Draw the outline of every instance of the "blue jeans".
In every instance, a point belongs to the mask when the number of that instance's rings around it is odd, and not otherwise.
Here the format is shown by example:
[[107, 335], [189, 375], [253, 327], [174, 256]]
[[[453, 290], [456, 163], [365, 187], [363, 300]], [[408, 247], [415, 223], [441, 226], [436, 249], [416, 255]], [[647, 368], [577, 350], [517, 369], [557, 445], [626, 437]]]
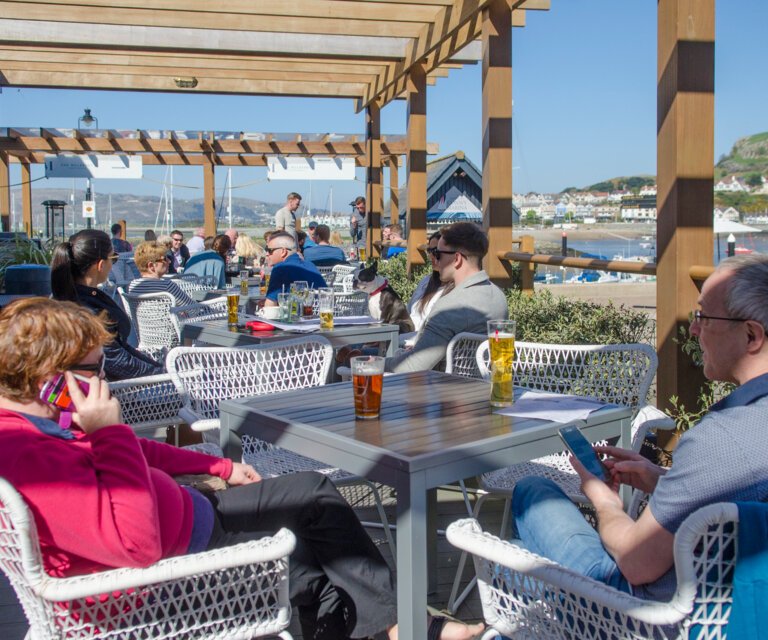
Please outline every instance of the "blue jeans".
[[520, 545], [532, 552], [552, 560], [563, 566], [627, 593], [631, 593], [630, 585], [621, 573], [615, 561], [605, 549], [596, 530], [587, 522], [577, 507], [555, 483], [548, 479], [536, 477], [528, 477], [517, 483], [513, 492], [512, 511]]

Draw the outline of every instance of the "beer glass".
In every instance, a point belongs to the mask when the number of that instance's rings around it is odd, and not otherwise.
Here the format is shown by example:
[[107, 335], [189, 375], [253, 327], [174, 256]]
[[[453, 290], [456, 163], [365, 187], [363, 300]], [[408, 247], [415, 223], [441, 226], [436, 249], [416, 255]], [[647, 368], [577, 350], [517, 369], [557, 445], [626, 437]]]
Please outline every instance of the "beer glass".
[[271, 271], [271, 266], [263, 266], [261, 276], [261, 289], [260, 293], [265, 296], [267, 292], [269, 287]]
[[495, 320], [487, 322], [490, 356], [491, 390], [490, 402], [492, 406], [503, 407], [512, 405], [514, 400], [514, 389], [513, 381], [514, 375], [515, 337], [516, 322], [508, 320]]
[[238, 322], [238, 312], [240, 296], [238, 290], [230, 290], [227, 294], [228, 323], [231, 326], [236, 326]]
[[333, 313], [334, 301], [334, 290], [330, 287], [318, 289], [318, 310], [320, 321], [320, 329], [333, 329], [334, 325]]
[[365, 262], [366, 258], [366, 248], [364, 247], [360, 247], [358, 251], [359, 259], [361, 262]]
[[365, 420], [378, 418], [380, 413], [385, 358], [377, 356], [359, 356], [351, 358], [350, 362], [355, 406], [355, 415], [357, 419]]
[[246, 297], [249, 295], [249, 271], [243, 269], [240, 273], [240, 295]]

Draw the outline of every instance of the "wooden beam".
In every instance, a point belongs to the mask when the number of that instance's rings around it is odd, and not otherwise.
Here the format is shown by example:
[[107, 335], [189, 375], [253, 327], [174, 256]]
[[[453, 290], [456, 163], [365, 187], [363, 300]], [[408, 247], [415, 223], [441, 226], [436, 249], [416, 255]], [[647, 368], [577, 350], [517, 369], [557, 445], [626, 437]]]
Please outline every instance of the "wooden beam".
[[390, 199], [390, 220], [399, 220], [399, 215], [400, 204], [399, 201], [399, 168], [398, 157], [392, 156], [388, 159], [389, 175]]
[[506, 0], [494, 0], [483, 10], [482, 21], [483, 63], [482, 68], [482, 130], [483, 134], [482, 151], [482, 197], [483, 225], [489, 240], [489, 251], [485, 268], [492, 280], [500, 287], [510, 287], [512, 282], [505, 263], [496, 257], [499, 252], [509, 251], [513, 241], [512, 172], [512, 38], [510, 10]]
[[203, 165], [204, 191], [204, 220], [205, 236], [216, 235], [216, 222], [215, 215], [216, 211], [215, 190], [215, 162], [211, 154], [206, 154], [205, 161]]
[[[426, 134], [427, 101], [426, 86], [426, 71], [422, 65], [417, 64], [410, 70], [408, 88], [407, 131], [408, 150], [407, 157], [407, 211], [406, 216], [408, 232], [407, 243], [407, 254], [408, 270], [409, 276], [416, 265], [425, 264], [425, 258], [417, 248], [426, 243], [427, 182], [426, 165], [427, 161]], [[396, 217], [391, 223], [399, 222]]]
[[373, 257], [374, 241], [381, 239], [380, 231], [381, 227], [381, 216], [383, 208], [382, 173], [381, 164], [382, 164], [381, 149], [380, 109], [377, 102], [373, 102], [366, 108], [366, 153], [368, 160], [368, 165], [366, 173], [366, 187], [367, 229], [365, 241], [366, 255]]
[[2, 231], [10, 231], [10, 183], [10, 160], [7, 152], [0, 151], [0, 227]]
[[690, 356], [683, 353], [677, 341], [680, 329], [688, 326], [688, 315], [695, 307], [699, 292], [688, 274], [692, 265], [711, 265], [713, 259], [714, 97], [715, 0], [658, 0], [657, 16], [657, 198], [658, 216], [657, 345], [660, 363], [657, 380], [659, 408], [670, 408], [669, 398], [675, 394], [689, 411], [697, 407], [697, 397], [704, 379], [702, 369], [694, 366]]
[[31, 167], [29, 162], [22, 162], [21, 167], [22, 197], [22, 211], [23, 227], [29, 238], [33, 237], [32, 195], [31, 174]]

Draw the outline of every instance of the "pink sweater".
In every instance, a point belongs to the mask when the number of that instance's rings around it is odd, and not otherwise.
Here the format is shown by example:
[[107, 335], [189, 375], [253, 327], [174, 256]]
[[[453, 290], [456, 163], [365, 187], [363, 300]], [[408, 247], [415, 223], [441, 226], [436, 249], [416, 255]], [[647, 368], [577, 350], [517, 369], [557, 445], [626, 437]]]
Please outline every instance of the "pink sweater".
[[66, 440], [44, 434], [21, 415], [0, 408], [0, 475], [9, 481], [24, 498], [36, 521], [45, 568], [50, 575], [59, 577], [89, 573], [115, 567], [145, 567], [165, 557], [184, 554], [189, 544], [193, 521], [193, 507], [190, 495], [173, 480], [172, 475], [206, 473], [228, 479], [232, 470], [232, 461], [189, 451], [137, 437], [128, 425], [107, 426], [90, 435], [74, 430], [76, 440]]

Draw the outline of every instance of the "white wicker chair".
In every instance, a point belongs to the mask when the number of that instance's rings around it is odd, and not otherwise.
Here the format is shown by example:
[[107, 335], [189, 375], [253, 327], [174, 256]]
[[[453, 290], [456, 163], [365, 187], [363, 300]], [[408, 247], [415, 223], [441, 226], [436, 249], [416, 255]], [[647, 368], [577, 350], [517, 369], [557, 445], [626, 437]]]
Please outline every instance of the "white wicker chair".
[[487, 341], [487, 335], [464, 332], [461, 332], [453, 337], [448, 344], [446, 351], [446, 367], [445, 372], [451, 374], [471, 378], [484, 378], [477, 363], [477, 351], [481, 344]]
[[[369, 310], [368, 305], [369, 296], [366, 292], [360, 291], [355, 291], [347, 293], [334, 292], [334, 307], [333, 311], [335, 317], [342, 317], [368, 315]], [[316, 294], [313, 299], [313, 313], [317, 314], [319, 300]]]
[[[204, 441], [219, 444], [219, 405], [222, 400], [263, 395], [284, 391], [324, 385], [333, 359], [333, 346], [324, 338], [316, 336], [256, 345], [245, 348], [213, 347], [177, 347], [167, 355], [166, 366], [182, 398], [183, 406], [179, 413], [194, 430], [202, 431]], [[245, 435], [242, 440], [244, 460], [254, 466], [264, 478], [302, 471], [315, 471], [325, 474], [339, 486], [346, 499], [354, 506], [373, 503], [377, 510], [388, 543], [394, 550], [394, 544], [380, 495], [381, 487], [344, 471]]]
[[334, 270], [334, 266], [318, 266], [317, 268], [323, 277], [326, 282], [327, 286], [332, 287], [334, 281], [336, 277], [336, 273]]
[[674, 537], [674, 559], [677, 578], [677, 591], [669, 602], [645, 601], [583, 576], [483, 531], [475, 519], [465, 519], [452, 523], [447, 530], [447, 539], [455, 546], [473, 555], [485, 621], [488, 627], [482, 639], [495, 638], [498, 633], [515, 638], [543, 638], [620, 640], [706, 638], [710, 640], [724, 640], [732, 603], [732, 577], [737, 555], [738, 508], [734, 503], [718, 503], [701, 508], [685, 519]]
[[295, 537], [285, 528], [270, 537], [208, 552], [165, 559], [146, 568], [115, 569], [93, 574], [61, 579], [48, 576], [43, 567], [35, 522], [24, 500], [5, 479], [0, 478], [0, 569], [6, 574], [21, 603], [30, 626], [28, 640], [83, 640], [90, 638], [116, 640], [188, 638], [199, 640], [225, 640], [275, 636], [291, 639], [286, 629], [290, 623], [291, 609], [288, 598], [288, 557], [295, 547]]
[[117, 398], [121, 405], [123, 421], [134, 428], [139, 436], [165, 439], [164, 428], [182, 423], [183, 421], [179, 414], [183, 402], [169, 374], [158, 375], [113, 382], [109, 384], [111, 395]]
[[197, 291], [208, 291], [216, 289], [218, 283], [213, 276], [199, 276], [196, 274], [181, 274], [173, 280], [185, 293], [190, 294]]
[[170, 317], [170, 310], [176, 304], [175, 299], [170, 293], [160, 292], [136, 295], [125, 292], [122, 288], [117, 288], [125, 308], [131, 318], [139, 340], [138, 349], [153, 358], [161, 361], [165, 356], [168, 350], [179, 344], [179, 334]]
[[[520, 341], [515, 344], [514, 385], [538, 390], [595, 397], [602, 401], [630, 407], [634, 410], [632, 426], [632, 449], [638, 452], [650, 428], [671, 429], [675, 423], [662, 412], [644, 403], [658, 364], [656, 353], [649, 345], [635, 344], [603, 345], [555, 345]], [[583, 503], [587, 500], [580, 492], [580, 479], [569, 463], [566, 451], [484, 474], [477, 480], [481, 489], [472, 514], [476, 517], [486, 499], [493, 496], [506, 499], [502, 520], [501, 533], [505, 530], [509, 515], [510, 501], [516, 482], [525, 477], [536, 476], [551, 478], [575, 501]], [[457, 594], [466, 557], [464, 554], [459, 562], [447, 609], [454, 612], [472, 589], [472, 581], [461, 594]], [[482, 378], [489, 379], [489, 348], [485, 339], [476, 350], [476, 370]], [[471, 344], [472, 336], [464, 338], [464, 344]]]
[[355, 272], [357, 271], [357, 267], [350, 265], [334, 265], [333, 270], [335, 277], [332, 286], [337, 293], [350, 293], [354, 291], [353, 285]]

